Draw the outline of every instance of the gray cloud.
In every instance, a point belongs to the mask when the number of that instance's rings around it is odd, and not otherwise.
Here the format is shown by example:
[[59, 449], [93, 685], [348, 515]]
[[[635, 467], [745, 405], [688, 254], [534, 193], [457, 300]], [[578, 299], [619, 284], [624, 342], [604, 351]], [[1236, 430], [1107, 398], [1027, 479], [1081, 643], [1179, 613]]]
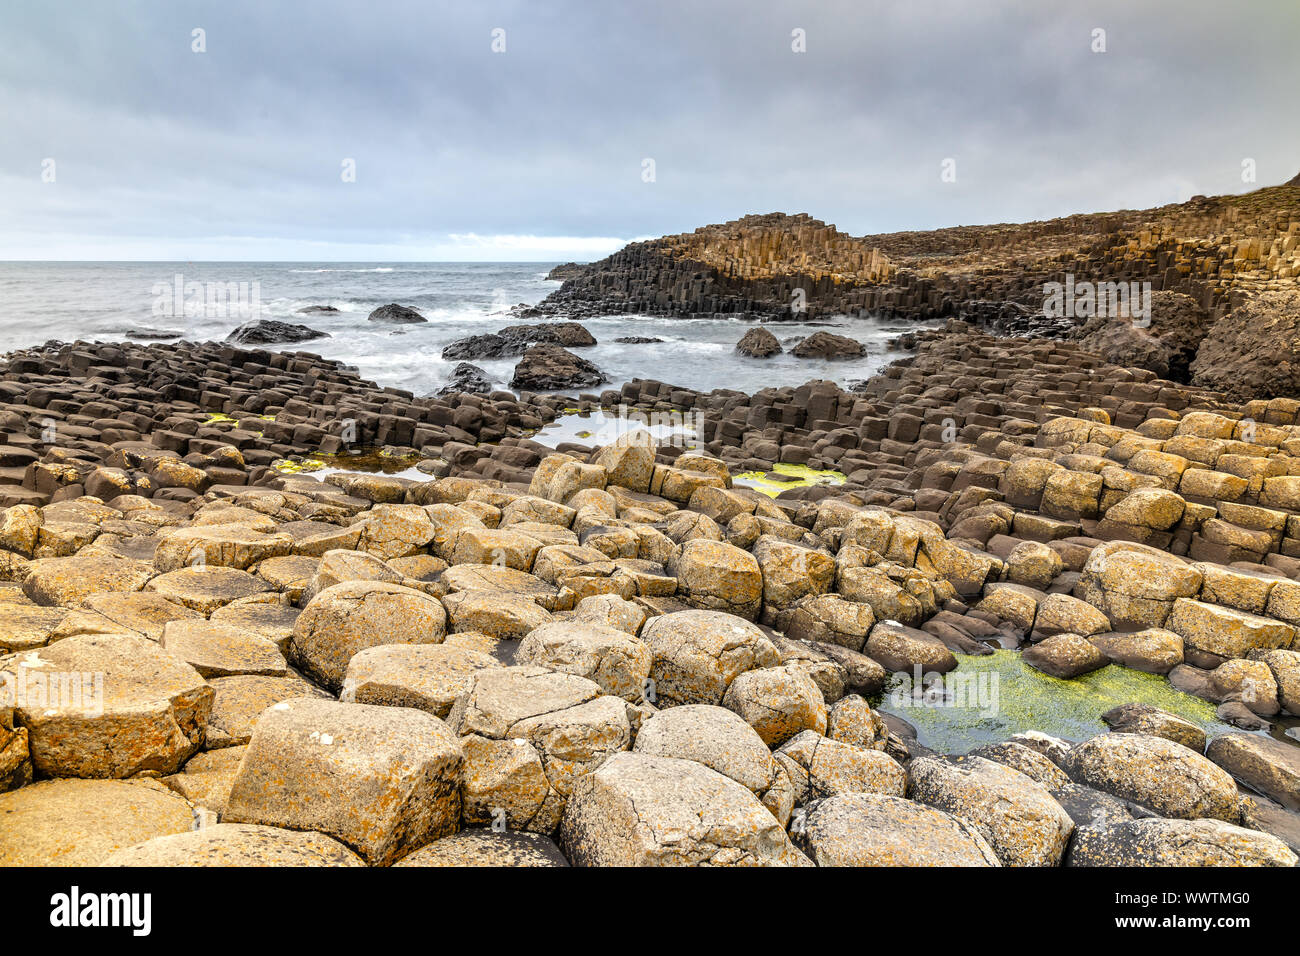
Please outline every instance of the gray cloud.
[[[0, 208], [0, 257], [383, 258], [488, 257], [593, 258], [621, 239], [679, 231], [761, 210], [806, 211], [855, 233], [1042, 218], [1082, 211], [1156, 205], [1201, 193], [1242, 192], [1241, 160], [1256, 159], [1260, 185], [1284, 181], [1300, 170], [1300, 129], [1289, 114], [1300, 7], [1291, 0], [1152, 0], [1124, 2], [794, 0], [514, 3], [348, 2], [320, 0], [299, 7], [251, 2], [142, 2], [69, 6], [11, 0], [0, 11]], [[1106, 29], [1107, 53], [1090, 52], [1091, 30]], [[191, 29], [206, 30], [207, 53], [191, 53]], [[357, 182], [339, 181], [343, 158], [357, 161]], [[956, 159], [957, 182], [940, 182], [940, 162]], [[506, 30], [506, 53], [491, 53], [491, 30]], [[44, 158], [56, 160], [57, 182], [40, 182]], [[807, 53], [790, 50], [794, 28], [806, 30]], [[453, 239], [476, 236], [557, 237], [546, 241]], [[657, 181], [642, 182], [641, 162], [654, 158]]]

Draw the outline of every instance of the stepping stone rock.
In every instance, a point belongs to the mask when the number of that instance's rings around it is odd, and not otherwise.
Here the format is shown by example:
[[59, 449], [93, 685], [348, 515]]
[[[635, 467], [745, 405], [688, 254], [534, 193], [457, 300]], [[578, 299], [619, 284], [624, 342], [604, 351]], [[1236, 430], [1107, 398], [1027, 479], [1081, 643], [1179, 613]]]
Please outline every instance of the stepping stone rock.
[[289, 649], [290, 659], [312, 679], [333, 692], [341, 690], [350, 659], [362, 649], [383, 644], [441, 644], [446, 632], [446, 611], [437, 599], [408, 587], [373, 581], [353, 581], [332, 586], [317, 594], [296, 619]]
[[136, 867], [252, 867], [365, 866], [364, 862], [343, 844], [320, 833], [295, 831], [268, 826], [236, 823], [221, 823], [189, 832], [158, 837], [114, 853], [103, 862], [103, 866]]
[[576, 778], [595, 769], [611, 754], [629, 749], [632, 737], [626, 702], [602, 693], [598, 684], [579, 676], [552, 672], [533, 665], [481, 670], [468, 692], [454, 703], [447, 723], [463, 738], [466, 754], [464, 800], [467, 823], [489, 823], [503, 810], [509, 827], [550, 833], [558, 823]]
[[1165, 627], [1183, 637], [1186, 647], [1227, 658], [1244, 658], [1251, 650], [1286, 649], [1294, 639], [1297, 630], [1289, 624], [1219, 605], [1209, 604], [1181, 597], [1175, 601]]
[[386, 865], [428, 842], [457, 831], [460, 817], [460, 774], [464, 755], [457, 739], [440, 720], [418, 710], [298, 698], [271, 706], [259, 721], [232, 788], [224, 821], [317, 831], [338, 839], [372, 865]]
[[455, 700], [470, 689], [477, 674], [485, 668], [501, 667], [500, 662], [485, 653], [446, 644], [386, 644], [363, 649], [350, 659], [340, 699], [345, 702], [415, 708], [446, 719]]
[[294, 539], [288, 534], [268, 534], [237, 524], [224, 524], [202, 527], [192, 527], [159, 532], [153, 558], [154, 567], [161, 573], [199, 565], [245, 569], [263, 560], [288, 555], [294, 547]]
[[684, 602], [698, 608], [728, 612], [752, 620], [756, 618], [761, 605], [763, 592], [763, 576], [757, 559], [748, 552], [729, 544], [697, 538], [685, 543], [680, 554], [667, 568], [679, 581], [678, 594]]
[[799, 734], [784, 744], [775, 754], [776, 759], [793, 783], [795, 803], [802, 804], [811, 799], [821, 799], [847, 793], [880, 793], [903, 797], [907, 788], [907, 772], [896, 760], [881, 750], [860, 747], [819, 735], [809, 729]]
[[796, 813], [790, 828], [796, 843], [819, 866], [1001, 866], [997, 854], [978, 830], [963, 820], [937, 809], [892, 795], [869, 793], [849, 793], [814, 802]]
[[146, 589], [174, 602], [208, 616], [219, 608], [240, 599], [269, 590], [269, 585], [243, 570], [219, 567], [202, 566], [186, 568], [165, 573], [149, 580]]
[[646, 623], [641, 636], [650, 648], [653, 658], [650, 677], [657, 706], [697, 703], [720, 705], [731, 682], [741, 673], [761, 667], [774, 667], [780, 664], [780, 653], [756, 625], [733, 615], [716, 611], [688, 610], [659, 615]]
[[83, 602], [83, 608], [94, 612], [111, 622], [114, 632], [131, 631], [156, 642], [161, 638], [165, 625], [170, 621], [202, 619], [203, 615], [150, 591], [97, 594]]
[[270, 706], [292, 698], [313, 696], [332, 700], [329, 694], [293, 673], [282, 677], [247, 675], [216, 678], [210, 682], [215, 696], [209, 721], [205, 746], [209, 751], [248, 744], [257, 721]]
[[622, 631], [600, 626], [567, 622], [552, 622], [534, 629], [521, 642], [516, 657], [517, 663], [538, 665], [554, 671], [586, 677], [599, 685], [605, 693], [633, 702], [644, 700], [652, 662], [651, 650], [644, 642]]
[[449, 593], [443, 601], [453, 631], [466, 631], [481, 632], [493, 638], [508, 640], [519, 640], [535, 629], [553, 621], [552, 615], [529, 596], [486, 590], [466, 590]]
[[1020, 744], [1010, 741], [983, 745], [970, 751], [965, 757], [980, 757], [1009, 767], [1021, 773], [1050, 790], [1070, 784], [1067, 775], [1045, 756]]
[[784, 823], [793, 808], [794, 796], [788, 780], [765, 743], [753, 728], [732, 711], [713, 705], [683, 705], [656, 712], [640, 726], [633, 748], [633, 752], [695, 761], [730, 778], [750, 790]]
[[1044, 786], [1008, 766], [978, 757], [958, 759], [950, 762], [939, 757], [923, 757], [911, 762], [908, 769], [912, 784], [913, 799], [945, 811], [965, 820], [986, 838], [1003, 864], [1007, 866], [1054, 866], [1059, 864], [1075, 826], [1071, 818]]
[[1106, 666], [1110, 661], [1105, 653], [1085, 638], [1076, 634], [1058, 634], [1026, 649], [1021, 655], [1024, 662], [1050, 676], [1067, 680], [1081, 676]]
[[1159, 737], [1181, 744], [1199, 754], [1204, 752], [1206, 743], [1206, 733], [1198, 726], [1182, 718], [1158, 709], [1150, 705], [1138, 703], [1128, 703], [1111, 709], [1101, 715], [1102, 720], [1116, 733], [1143, 734]]
[[1182, 638], [1173, 632], [1160, 628], [1148, 628], [1141, 631], [1129, 633], [1103, 633], [1092, 636], [1088, 639], [1114, 663], [1148, 673], [1165, 674], [1184, 662]]
[[163, 649], [192, 666], [205, 678], [213, 678], [246, 674], [273, 676], [284, 676], [287, 672], [287, 665], [283, 656], [274, 643], [264, 638], [248, 635], [239, 628], [203, 620], [170, 622], [165, 629], [159, 644]]
[[568, 867], [568, 862], [553, 841], [541, 834], [506, 830], [472, 829], [442, 838], [410, 854], [393, 865], [402, 867]]
[[748, 788], [698, 762], [639, 753], [615, 755], [577, 782], [561, 827], [561, 845], [575, 866], [807, 866], [809, 861], [795, 849], [779, 822]]
[[957, 667], [957, 660], [951, 651], [939, 640], [926, 632], [888, 621], [881, 621], [874, 626], [867, 640], [864, 650], [867, 655], [891, 672], [911, 672], [919, 666], [923, 674], [949, 672]]
[[0, 667], [18, 691], [14, 713], [28, 732], [33, 765], [47, 776], [101, 778], [126, 777], [145, 772], [164, 774], [172, 772], [201, 746], [215, 693], [197, 671], [148, 640], [134, 635], [92, 635], [67, 637], [50, 646], [8, 658]]
[[1295, 867], [1298, 857], [1281, 840], [1268, 834], [1213, 819], [1192, 820], [1148, 818], [1102, 826], [1083, 826], [1077, 830], [1066, 861], [1069, 866], [1169, 867], [1212, 866], [1256, 866]]
[[1300, 748], [1266, 736], [1254, 734], [1229, 733], [1216, 736], [1210, 743], [1205, 755], [1248, 787], [1274, 800], [1290, 811], [1300, 811]]
[[740, 716], [755, 729], [768, 747], [777, 747], [804, 731], [811, 731], [822, 736], [827, 728], [827, 706], [822, 692], [807, 673], [795, 663], [778, 667], [753, 669], [738, 675], [731, 681], [723, 698], [722, 705]]
[[100, 866], [112, 853], [158, 836], [190, 831], [194, 825], [194, 811], [186, 800], [158, 782], [144, 779], [130, 781], [66, 779], [40, 781], [0, 796], [0, 866]]
[[1239, 819], [1240, 813], [1236, 784], [1230, 775], [1200, 754], [1178, 743], [1148, 734], [1112, 733], [1094, 737], [1074, 747], [1062, 758], [1061, 765], [1072, 780], [1142, 805], [1163, 816], [1185, 819], [1209, 817], [1231, 822]]
[[45, 558], [31, 562], [22, 586], [23, 591], [36, 605], [75, 607], [94, 595], [114, 592], [132, 592], [141, 590], [154, 574], [153, 568], [142, 562], [108, 555], [78, 555], [73, 557]]

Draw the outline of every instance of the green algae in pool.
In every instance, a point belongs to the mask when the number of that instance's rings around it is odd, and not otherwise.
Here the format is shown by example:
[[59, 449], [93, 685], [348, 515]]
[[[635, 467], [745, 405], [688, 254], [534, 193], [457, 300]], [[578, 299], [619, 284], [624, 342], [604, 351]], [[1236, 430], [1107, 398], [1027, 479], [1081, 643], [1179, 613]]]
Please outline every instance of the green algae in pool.
[[298, 460], [279, 459], [271, 466], [281, 473], [289, 474], [322, 472], [330, 473], [343, 471], [406, 476], [426, 481], [430, 476], [415, 471], [413, 464], [423, 459], [417, 454], [402, 456], [380, 449], [359, 454], [327, 455], [323, 454]]
[[920, 743], [942, 753], [963, 753], [982, 744], [1001, 741], [1016, 733], [1034, 730], [1077, 742], [1109, 730], [1099, 715], [1124, 703], [1145, 703], [1186, 719], [1212, 734], [1234, 729], [1218, 720], [1213, 704], [1175, 689], [1165, 678], [1112, 664], [1074, 680], [1055, 679], [1025, 664], [1019, 652], [1002, 649], [984, 657], [958, 654], [959, 668], [945, 676], [944, 693], [936, 687], [917, 699], [912, 696], [913, 676], [903, 674], [879, 702], [880, 709], [904, 719], [917, 728]]
[[754, 471], [741, 473], [733, 476], [733, 483], [759, 491], [774, 498], [785, 490], [819, 484], [834, 485], [842, 484], [846, 479], [845, 474], [832, 470], [815, 470], [806, 465], [778, 463], [771, 470], [779, 474], [791, 476], [794, 480], [787, 481], [767, 478], [765, 472]]

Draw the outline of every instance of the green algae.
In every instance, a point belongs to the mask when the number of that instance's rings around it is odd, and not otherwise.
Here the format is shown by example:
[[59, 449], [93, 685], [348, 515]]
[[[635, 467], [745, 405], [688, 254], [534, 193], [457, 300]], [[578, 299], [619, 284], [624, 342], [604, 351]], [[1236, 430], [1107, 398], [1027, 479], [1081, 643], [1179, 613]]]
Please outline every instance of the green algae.
[[204, 422], [205, 425], [220, 423], [235, 423], [239, 420], [231, 416], [221, 413], [213, 412], [208, 415]]
[[326, 467], [326, 463], [318, 459], [307, 459], [297, 460], [281, 459], [272, 463], [271, 467], [282, 474], [297, 474], [317, 471]]
[[[283, 473], [315, 472], [323, 469], [380, 474], [394, 474], [410, 470], [413, 462], [421, 461], [425, 458], [418, 453], [400, 454], [384, 449], [373, 449], [356, 454], [329, 454], [319, 453], [312, 458], [296, 459], [281, 459], [271, 466]], [[445, 464], [445, 459], [438, 458], [434, 460]]]
[[1233, 729], [1217, 719], [1214, 704], [1177, 690], [1163, 677], [1112, 664], [1071, 681], [1050, 677], [1023, 662], [1020, 652], [1002, 649], [985, 656], [957, 655], [958, 669], [946, 675], [943, 690], [936, 686], [921, 699], [912, 696], [912, 675], [901, 675], [879, 701], [880, 709], [899, 716], [917, 728], [920, 743], [942, 753], [962, 753], [982, 744], [1004, 740], [1013, 734], [1034, 730], [1077, 742], [1108, 730], [1099, 715], [1124, 703], [1144, 703], [1179, 716], [1213, 734]]
[[814, 485], [833, 485], [842, 484], [847, 477], [839, 471], [813, 469], [806, 465], [778, 463], [771, 470], [777, 473], [794, 477], [797, 480], [785, 481], [766, 478], [766, 472], [753, 471], [741, 473], [733, 476], [733, 482], [774, 497], [789, 489]]

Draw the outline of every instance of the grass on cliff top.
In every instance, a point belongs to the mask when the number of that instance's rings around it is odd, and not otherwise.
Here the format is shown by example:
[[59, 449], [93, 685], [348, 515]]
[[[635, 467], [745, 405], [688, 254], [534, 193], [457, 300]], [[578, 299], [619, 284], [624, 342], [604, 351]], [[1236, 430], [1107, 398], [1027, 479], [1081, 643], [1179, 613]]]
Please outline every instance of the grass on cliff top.
[[846, 476], [838, 471], [813, 469], [806, 465], [779, 463], [771, 470], [780, 474], [793, 476], [797, 480], [791, 481], [773, 480], [766, 477], [766, 472], [757, 471], [745, 472], [733, 476], [733, 483], [759, 491], [772, 497], [778, 496], [782, 491], [794, 488], [821, 484], [840, 485], [846, 480]]
[[1077, 742], [1109, 730], [1099, 715], [1124, 703], [1144, 703], [1179, 716], [1213, 734], [1233, 729], [1217, 719], [1215, 705], [1175, 689], [1164, 676], [1150, 674], [1112, 664], [1074, 680], [1054, 679], [1023, 662], [1020, 652], [1002, 649], [984, 657], [958, 654], [959, 668], [945, 676], [947, 702], [941, 704], [939, 693], [929, 694], [924, 700], [912, 698], [912, 676], [895, 677], [897, 684], [883, 694], [879, 709], [895, 714], [915, 726], [921, 743], [941, 753], [963, 753], [981, 744], [1001, 741], [1016, 733], [1034, 730]]

